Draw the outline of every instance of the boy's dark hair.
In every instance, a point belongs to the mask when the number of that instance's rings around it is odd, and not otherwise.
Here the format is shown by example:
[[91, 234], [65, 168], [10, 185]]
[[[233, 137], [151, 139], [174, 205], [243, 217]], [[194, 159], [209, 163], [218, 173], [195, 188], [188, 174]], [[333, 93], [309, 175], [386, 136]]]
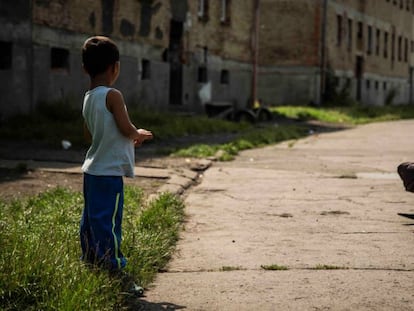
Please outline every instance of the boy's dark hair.
[[83, 45], [82, 50], [82, 59], [83, 65], [86, 71], [91, 77], [95, 77], [97, 75], [106, 71], [109, 66], [119, 61], [119, 51], [115, 43], [110, 39], [106, 37], [102, 36], [93, 36], [95, 37], [88, 38]]

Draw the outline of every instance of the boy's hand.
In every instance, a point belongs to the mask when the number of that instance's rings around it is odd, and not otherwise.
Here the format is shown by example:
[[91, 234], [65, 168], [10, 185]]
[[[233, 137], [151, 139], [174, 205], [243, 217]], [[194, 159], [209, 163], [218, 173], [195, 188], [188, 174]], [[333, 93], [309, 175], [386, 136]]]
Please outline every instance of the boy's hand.
[[149, 140], [153, 138], [153, 136], [152, 132], [144, 129], [138, 129], [137, 131], [139, 135], [139, 138], [134, 140], [135, 147], [136, 146], [140, 146], [144, 141]]

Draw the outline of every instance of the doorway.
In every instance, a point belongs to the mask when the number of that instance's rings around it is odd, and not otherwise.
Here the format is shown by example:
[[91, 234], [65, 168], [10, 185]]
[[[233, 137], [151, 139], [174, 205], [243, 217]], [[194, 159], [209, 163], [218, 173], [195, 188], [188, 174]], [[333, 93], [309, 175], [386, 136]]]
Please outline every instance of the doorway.
[[361, 56], [357, 56], [356, 59], [355, 78], [356, 76], [356, 100], [359, 101], [362, 99], [362, 88], [363, 82], [364, 62], [364, 58]]
[[169, 101], [170, 105], [178, 106], [182, 105], [183, 101], [182, 97], [183, 91], [183, 71], [181, 58], [182, 50], [183, 24], [182, 22], [171, 20], [170, 28], [170, 32], [168, 54], [168, 61], [170, 64], [170, 78]]

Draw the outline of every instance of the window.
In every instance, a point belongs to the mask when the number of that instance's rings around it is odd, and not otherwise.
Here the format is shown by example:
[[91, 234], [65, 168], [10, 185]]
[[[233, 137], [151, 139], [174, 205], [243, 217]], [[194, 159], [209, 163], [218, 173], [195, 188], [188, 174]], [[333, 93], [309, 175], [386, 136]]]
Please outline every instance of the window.
[[226, 25], [230, 24], [231, 8], [231, 0], [221, 0], [221, 15], [220, 20], [222, 24], [226, 24]]
[[61, 48], [51, 48], [51, 69], [58, 70], [69, 70], [69, 52], [67, 49]]
[[199, 20], [206, 21], [208, 21], [209, 1], [210, 0], [198, 0], [198, 14]]
[[367, 54], [371, 54], [372, 52], [372, 26], [368, 26], [367, 29]]
[[353, 29], [352, 25], [353, 25], [352, 19], [348, 19], [348, 41], [347, 46], [349, 51], [353, 50], [352, 49], [352, 43], [353, 33]]
[[7, 70], [12, 68], [12, 44], [13, 43], [9, 42], [0, 41], [0, 52], [1, 50], [0, 57], [0, 70]]
[[383, 90], [385, 91], [387, 88], [387, 82], [384, 81], [383, 84]]
[[398, 36], [398, 47], [397, 45], [398, 51], [397, 49], [398, 55], [397, 53], [398, 57], [398, 61], [402, 61], [402, 37], [400, 36]]
[[371, 85], [370, 86], [370, 81], [368, 78], [366, 81], [366, 89], [369, 90]]
[[386, 58], [388, 57], [388, 33], [386, 32], [384, 32], [384, 44], [383, 53], [384, 51], [383, 55], [385, 59]]
[[376, 32], [376, 55], [379, 56], [380, 54], [380, 44], [381, 34], [380, 29], [377, 29]]
[[197, 81], [200, 83], [206, 83], [208, 82], [207, 73], [207, 68], [204, 66], [202, 66], [198, 68], [198, 77]]
[[229, 75], [229, 71], [227, 70], [222, 70], [221, 73], [220, 78], [220, 82], [221, 84], [225, 84], [228, 85], [229, 83], [230, 78]]
[[337, 15], [337, 45], [340, 46], [341, 46], [342, 40], [342, 31], [343, 33], [342, 26], [342, 17], [341, 15]]
[[408, 40], [406, 37], [404, 40], [404, 61], [407, 62], [408, 62], [408, 51], [409, 49], [408, 44]]
[[364, 29], [363, 24], [362, 22], [358, 22], [357, 27], [357, 49], [362, 50], [363, 48], [363, 35]]
[[141, 80], [150, 80], [151, 76], [151, 63], [150, 61], [146, 59], [142, 59], [141, 64]]
[[395, 59], [395, 34], [392, 34], [391, 39], [391, 60], [394, 61]]

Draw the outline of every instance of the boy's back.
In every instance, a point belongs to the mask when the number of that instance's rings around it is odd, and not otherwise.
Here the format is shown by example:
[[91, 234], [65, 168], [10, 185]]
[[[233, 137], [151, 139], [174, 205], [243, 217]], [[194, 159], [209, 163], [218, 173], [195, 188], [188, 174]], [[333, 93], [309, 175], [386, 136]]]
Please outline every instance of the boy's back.
[[86, 124], [92, 136], [92, 142], [85, 159], [82, 169], [86, 173], [98, 176], [123, 176], [134, 177], [134, 144], [132, 140], [124, 136], [119, 130], [112, 114], [107, 108], [106, 103], [107, 96], [111, 89], [105, 86], [99, 86], [86, 92], [84, 99], [83, 109], [82, 113]]

